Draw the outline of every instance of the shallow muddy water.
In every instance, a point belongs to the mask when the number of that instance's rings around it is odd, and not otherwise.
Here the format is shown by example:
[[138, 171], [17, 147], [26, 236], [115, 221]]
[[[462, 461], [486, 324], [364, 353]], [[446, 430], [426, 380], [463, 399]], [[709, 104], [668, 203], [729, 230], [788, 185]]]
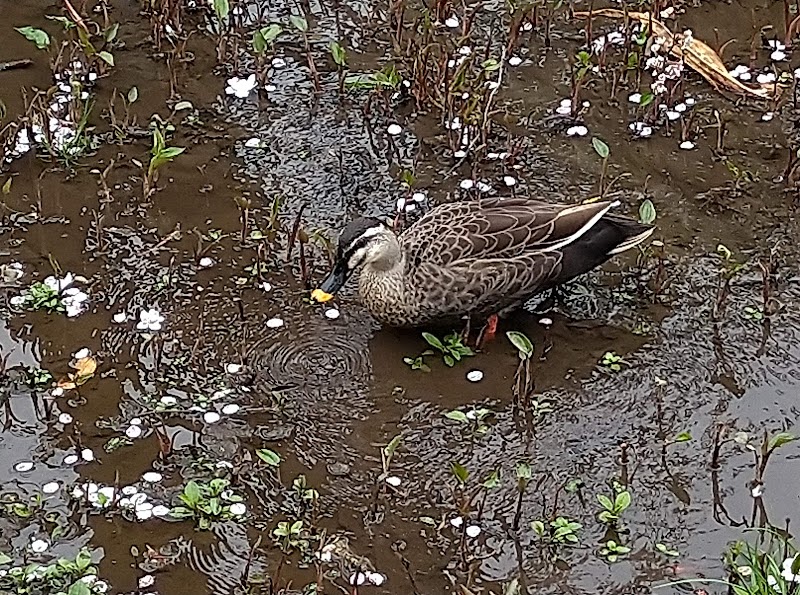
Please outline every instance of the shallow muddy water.
[[[309, 43], [321, 86], [316, 93], [302, 38], [289, 22], [299, 7], [279, 2], [236, 2], [221, 58], [213, 10], [187, 2], [177, 34], [156, 49], [151, 18], [137, 2], [72, 2], [92, 29], [119, 22], [109, 67], [68, 43], [78, 35], [45, 15], [69, 16], [62, 5], [25, 0], [6, 6], [0, 61], [31, 59], [29, 68], [0, 71], [3, 127], [24, 116], [37, 89], [48, 90], [72, 59], [99, 76], [76, 92], [92, 102], [86, 147], [66, 163], [40, 146], [3, 164], [0, 277], [0, 420], [0, 551], [11, 558], [0, 570], [92, 552], [111, 593], [314, 593], [408, 593], [642, 593], [679, 578], [727, 578], [723, 556], [732, 541], [759, 538], [750, 528], [796, 529], [800, 494], [794, 475], [800, 448], [794, 440], [775, 449], [757, 482], [761, 441], [797, 429], [800, 376], [800, 254], [795, 177], [785, 183], [788, 153], [798, 151], [791, 86], [778, 107], [725, 94], [688, 69], [673, 100], [695, 100], [672, 125], [660, 117], [650, 137], [635, 138], [628, 126], [648, 112], [627, 97], [650, 87], [649, 75], [612, 85], [602, 72], [589, 72], [580, 92], [583, 115], [562, 117], [554, 111], [571, 92], [570, 66], [585, 44], [584, 23], [570, 18], [566, 7], [540, 8], [535, 29], [523, 30], [502, 66], [488, 141], [461, 147], [449, 113], [421, 100], [418, 79], [404, 92], [340, 91], [329, 43], [340, 39], [352, 74], [374, 72], [391, 63], [407, 78], [415, 55], [402, 44], [418, 36], [419, 4], [408, 2], [401, 45], [392, 44], [386, 5], [351, 2], [306, 5]], [[342, 224], [358, 213], [393, 217], [407, 169], [432, 203], [472, 196], [460, 183], [469, 178], [491, 185], [489, 193], [575, 203], [597, 195], [602, 163], [591, 142], [597, 136], [610, 147], [607, 174], [622, 212], [635, 216], [647, 198], [657, 210], [655, 243], [640, 254], [628, 253], [569, 286], [545, 315], [531, 308], [502, 321], [497, 337], [481, 352], [448, 369], [437, 356], [425, 357], [430, 373], [405, 364], [428, 347], [418, 332], [380, 328], [347, 287], [331, 306], [310, 305], [298, 246], [288, 241], [300, 210], [308, 275], [320, 280], [330, 263], [326, 247]], [[679, 5], [668, 25], [716, 46], [716, 29], [727, 66], [772, 64], [764, 40], [784, 35], [783, 5], [763, 0]], [[460, 27], [438, 24], [435, 38], [453, 59], [473, 53], [500, 60], [509, 35], [507, 6], [476, 2], [471, 36], [463, 35], [464, 6], [446, 7]], [[15, 299], [36, 282], [69, 271], [88, 298], [77, 316], [26, 308]], [[215, 477], [229, 481], [225, 516], [201, 530], [197, 519], [173, 519], [181, 491], [192, 480], [206, 486]], [[228, 78], [253, 73], [252, 31], [279, 22], [285, 29], [267, 53], [270, 92], [239, 98], [225, 92]], [[518, 355], [504, 333], [522, 330], [534, 344], [532, 401], [522, 407], [512, 398]], [[161, 168], [153, 195], [143, 196], [155, 120], [169, 145], [187, 149]], [[532, 523], [560, 517], [581, 523], [576, 545], [561, 545], [538, 535]], [[600, 522], [598, 494], [613, 496], [615, 488], [632, 498], [615, 527]], [[45, 29], [52, 39], [48, 53], [13, 29], [28, 26]], [[610, 538], [631, 549], [612, 562], [602, 548]], [[608, 35], [618, 23], [596, 18], [591, 36]], [[788, 47], [775, 69], [792, 73], [797, 64]], [[302, 521], [292, 543], [273, 532]], [[470, 472], [464, 488], [456, 479], [454, 463]], [[618, 371], [602, 363], [609, 353], [622, 358]], [[143, 310], [163, 316], [139, 329]], [[586, 125], [587, 136], [567, 136], [574, 125]], [[663, 586], [658, 593], [679, 593], [685, 586]], [[466, 380], [474, 369], [484, 372], [479, 383]], [[393, 457], [384, 449], [399, 435]]]

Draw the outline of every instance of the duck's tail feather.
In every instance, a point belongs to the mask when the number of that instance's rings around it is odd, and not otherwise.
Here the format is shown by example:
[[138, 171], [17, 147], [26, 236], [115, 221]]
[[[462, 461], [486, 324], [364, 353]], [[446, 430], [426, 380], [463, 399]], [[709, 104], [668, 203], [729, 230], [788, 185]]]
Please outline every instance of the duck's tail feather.
[[636, 246], [644, 241], [652, 235], [656, 227], [647, 226], [628, 220], [620, 220], [614, 217], [614, 222], [621, 226], [624, 225], [633, 235], [628, 236], [625, 240], [612, 249], [607, 252], [608, 256], [612, 256], [618, 254]]

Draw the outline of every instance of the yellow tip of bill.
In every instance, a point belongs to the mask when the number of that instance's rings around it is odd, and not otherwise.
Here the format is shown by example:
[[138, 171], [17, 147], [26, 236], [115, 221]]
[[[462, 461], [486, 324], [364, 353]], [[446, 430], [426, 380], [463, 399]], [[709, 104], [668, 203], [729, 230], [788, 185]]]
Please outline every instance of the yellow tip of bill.
[[334, 295], [326, 292], [320, 289], [314, 289], [311, 294], [311, 299], [315, 300], [320, 303], [324, 303], [332, 299], [333, 299]]

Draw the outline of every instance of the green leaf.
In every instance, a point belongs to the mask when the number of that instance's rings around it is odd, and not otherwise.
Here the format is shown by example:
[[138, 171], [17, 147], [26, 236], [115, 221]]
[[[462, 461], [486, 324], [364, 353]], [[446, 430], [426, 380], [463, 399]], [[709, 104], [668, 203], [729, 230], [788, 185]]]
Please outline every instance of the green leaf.
[[117, 36], [119, 28], [119, 23], [113, 23], [106, 31], [104, 37], [106, 42], [113, 42]]
[[518, 349], [521, 359], [528, 359], [533, 355], [534, 347], [532, 343], [526, 335], [521, 332], [515, 331], [508, 331], [506, 334], [511, 343]]
[[186, 149], [183, 147], [168, 147], [159, 153], [159, 157], [167, 160], [171, 160], [183, 153]]
[[768, 446], [768, 450], [771, 451], [779, 447], [796, 440], [795, 436], [789, 433], [781, 432], [772, 437], [769, 441]]
[[1, 552], [0, 553], [0, 565], [10, 563], [14, 560], [6, 554]]
[[199, 502], [201, 498], [201, 491], [198, 483], [192, 480], [188, 482], [184, 488], [182, 496], [186, 496], [184, 500], [190, 506]]
[[268, 464], [272, 466], [279, 466], [281, 462], [281, 458], [279, 454], [274, 451], [264, 448], [266, 449], [260, 449], [256, 451], [257, 456], [262, 460]]
[[532, 477], [532, 470], [530, 464], [525, 462], [521, 462], [516, 465], [515, 471], [516, 477], [520, 480], [530, 480]]
[[290, 17], [290, 21], [295, 27], [297, 29], [302, 33], [306, 33], [308, 30], [308, 22], [303, 16], [293, 15]]
[[441, 341], [434, 335], [427, 332], [423, 332], [422, 336], [428, 344], [442, 352], [444, 352], [445, 348]]
[[456, 478], [461, 484], [465, 484], [469, 477], [469, 472], [467, 468], [457, 462], [453, 462], [451, 465], [451, 471]]
[[109, 65], [113, 67], [115, 64], [113, 55], [110, 52], [106, 51], [102, 51], [98, 53], [99, 58], [101, 59]]
[[487, 478], [483, 481], [482, 486], [487, 489], [492, 489], [500, 485], [500, 473], [499, 469], [494, 469]]
[[607, 144], [603, 141], [596, 137], [592, 137], [592, 144], [597, 154], [603, 159], [608, 159], [610, 152], [610, 150]]
[[544, 535], [545, 531], [545, 526], [543, 522], [539, 520], [531, 522], [531, 526], [535, 533], [540, 536]]
[[453, 410], [444, 414], [446, 418], [456, 421], [464, 423], [468, 423], [468, 419], [466, 415], [462, 412], [457, 410]]
[[692, 439], [691, 435], [689, 431], [685, 431], [678, 434], [677, 434], [673, 440], [673, 442], [679, 443], [680, 442], [686, 442], [691, 440]]
[[455, 363], [455, 360], [453, 356], [449, 354], [445, 354], [443, 357], [444, 363], [449, 367], [453, 367]]
[[384, 448], [384, 452], [387, 457], [392, 457], [395, 453], [402, 441], [402, 435], [399, 434], [392, 438], [392, 439]]
[[253, 50], [257, 55], [262, 55], [266, 50], [267, 44], [261, 31], [258, 30], [253, 33], [252, 42], [251, 42]]
[[229, 0], [214, 0], [213, 3], [214, 10], [217, 17], [221, 22], [227, 20], [230, 10]]
[[597, 494], [597, 499], [603, 508], [608, 511], [614, 511], [614, 503], [606, 495], [602, 494]]
[[267, 44], [274, 42], [277, 38], [283, 31], [283, 29], [280, 25], [276, 24], [271, 24], [264, 28], [260, 29], [260, 32]]
[[3, 184], [2, 189], [2, 194], [6, 195], [10, 194], [13, 180], [13, 178], [9, 177], [7, 181]]
[[333, 59], [337, 66], [342, 67], [346, 66], [346, 52], [342, 46], [336, 41], [332, 41], [330, 45], [330, 49]]
[[656, 210], [653, 203], [650, 199], [645, 199], [640, 206], [639, 211], [639, 219], [641, 223], [649, 225], [655, 221], [656, 217]]
[[131, 87], [127, 95], [128, 102], [131, 104], [137, 101], [139, 96], [138, 88], [136, 86], [132, 86], [134, 87]]
[[650, 92], [642, 94], [639, 103], [639, 107], [645, 107], [654, 101], [655, 95]]
[[91, 591], [89, 585], [81, 580], [78, 580], [70, 586], [67, 595], [91, 595]]
[[629, 492], [625, 490], [616, 495], [614, 506], [614, 511], [621, 512], [625, 510], [630, 506], [631, 502], [631, 496]]
[[55, 21], [59, 23], [63, 26], [66, 31], [76, 26], [69, 18], [63, 16], [57, 15], [44, 15], [49, 20]]
[[38, 49], [48, 49], [50, 42], [50, 37], [44, 30], [28, 26], [24, 26], [26, 27], [14, 28], [27, 39], [35, 44]]

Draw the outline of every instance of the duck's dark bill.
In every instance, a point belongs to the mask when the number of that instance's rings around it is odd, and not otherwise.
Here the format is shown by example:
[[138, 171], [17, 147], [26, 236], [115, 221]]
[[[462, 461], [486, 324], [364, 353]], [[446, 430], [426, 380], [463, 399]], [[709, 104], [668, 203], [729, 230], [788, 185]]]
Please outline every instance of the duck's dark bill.
[[314, 290], [311, 295], [312, 299], [322, 303], [331, 300], [333, 296], [344, 284], [347, 278], [347, 272], [345, 267], [338, 263], [328, 276], [322, 283], [319, 288]]

